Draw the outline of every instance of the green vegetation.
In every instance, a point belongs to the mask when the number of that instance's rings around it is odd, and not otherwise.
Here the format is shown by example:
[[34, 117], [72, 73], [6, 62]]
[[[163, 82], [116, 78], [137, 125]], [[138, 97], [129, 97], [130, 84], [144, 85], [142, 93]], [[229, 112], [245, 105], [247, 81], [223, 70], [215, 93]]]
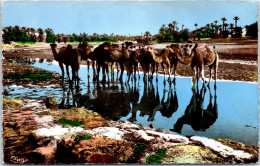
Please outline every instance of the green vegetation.
[[161, 159], [165, 158], [166, 156], [167, 149], [166, 151], [166, 149], [163, 149], [156, 151], [157, 152], [153, 155], [149, 155], [146, 159], [146, 163], [149, 164], [157, 164], [161, 163]]
[[36, 42], [26, 41], [27, 42], [15, 41], [15, 43], [22, 44], [36, 44]]
[[19, 74], [10, 74], [5, 76], [4, 79], [19, 80], [23, 79], [35, 81], [49, 81], [55, 77], [50, 73], [33, 73], [30, 71], [26, 71], [26, 72]]
[[81, 136], [76, 137], [75, 141], [76, 140], [77, 141], [86, 140], [90, 140], [91, 138], [92, 137], [88, 135], [85, 135]]
[[144, 143], [139, 143], [141, 144], [136, 144], [134, 148], [136, 153], [140, 153], [144, 151], [145, 151], [145, 150], [148, 146], [148, 145]]
[[157, 42], [169, 42], [176, 43], [188, 40], [189, 36], [189, 31], [186, 27], [186, 29], [183, 29], [184, 25], [182, 25], [182, 30], [179, 31], [179, 28], [177, 26], [178, 23], [176, 21], [172, 21], [174, 22], [168, 24], [168, 26], [162, 25], [162, 26], [159, 30], [159, 32], [156, 37]]
[[76, 127], [78, 127], [84, 124], [85, 123], [82, 123], [76, 120], [70, 121], [72, 120], [62, 119], [64, 118], [58, 120], [63, 126], [70, 125]]

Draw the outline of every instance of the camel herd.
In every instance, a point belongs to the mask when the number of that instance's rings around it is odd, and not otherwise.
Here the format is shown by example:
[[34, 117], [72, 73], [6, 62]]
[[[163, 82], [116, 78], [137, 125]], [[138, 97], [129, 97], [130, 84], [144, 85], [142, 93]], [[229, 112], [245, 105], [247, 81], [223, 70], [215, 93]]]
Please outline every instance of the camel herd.
[[166, 64], [168, 70], [169, 82], [172, 72], [175, 79], [177, 64], [179, 62], [186, 65], [190, 65], [194, 73], [192, 80], [193, 84], [201, 78], [203, 82], [205, 81], [204, 70], [205, 66], [208, 66], [210, 70], [210, 75], [209, 82], [212, 77], [212, 71], [214, 68], [215, 81], [217, 76], [218, 59], [219, 59], [218, 55], [215, 51], [215, 47], [211, 48], [206, 45], [198, 45], [196, 42], [195, 45], [186, 44], [182, 45], [176, 44], [172, 44], [159, 51], [156, 50], [149, 46], [137, 46], [131, 42], [125, 42], [120, 45], [106, 42], [94, 48], [93, 46], [86, 43], [80, 43], [77, 48], [73, 48], [70, 44], [66, 47], [62, 47], [57, 54], [56, 48], [57, 44], [50, 44], [54, 57], [54, 59], [59, 62], [59, 65], [62, 71], [62, 76], [64, 79], [64, 70], [63, 65], [65, 65], [68, 77], [69, 77], [69, 73], [68, 66], [70, 66], [72, 70], [72, 80], [76, 80], [79, 81], [78, 72], [81, 60], [87, 61], [88, 69], [91, 62], [94, 76], [94, 81], [98, 81], [100, 70], [102, 68], [103, 77], [101, 82], [106, 83], [106, 77], [108, 77], [107, 81], [109, 82], [109, 66], [113, 70], [114, 63], [119, 64], [121, 72], [119, 79], [122, 83], [122, 78], [124, 70], [127, 70], [128, 80], [133, 73], [134, 79], [138, 71], [139, 74], [139, 66], [140, 64], [146, 79], [146, 74], [148, 74], [151, 81], [154, 73], [158, 74], [158, 66], [161, 65], [165, 74], [166, 72], [164, 66]]

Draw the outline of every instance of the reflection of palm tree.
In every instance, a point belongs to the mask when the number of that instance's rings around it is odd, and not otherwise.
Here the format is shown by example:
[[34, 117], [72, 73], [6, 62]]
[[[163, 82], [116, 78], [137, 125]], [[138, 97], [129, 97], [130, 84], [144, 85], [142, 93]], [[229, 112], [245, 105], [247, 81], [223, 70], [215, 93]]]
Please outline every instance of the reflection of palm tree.
[[210, 127], [212, 125], [213, 125], [218, 117], [217, 98], [216, 94], [216, 90], [215, 88], [214, 103], [212, 103], [212, 98], [213, 98], [209, 87], [209, 93], [210, 97], [208, 107], [205, 109], [203, 109], [204, 98], [207, 89], [204, 85], [199, 92], [199, 89], [197, 85], [197, 88], [192, 89], [193, 93], [193, 95], [190, 101], [190, 103], [187, 107], [185, 111], [185, 115], [179, 118], [174, 126], [174, 129], [170, 129], [178, 133], [181, 133], [182, 128], [184, 124], [188, 124], [196, 131], [204, 131]]
[[235, 20], [235, 27], [237, 27], [237, 21], [240, 19], [238, 18], [240, 17], [236, 16], [232, 19]]

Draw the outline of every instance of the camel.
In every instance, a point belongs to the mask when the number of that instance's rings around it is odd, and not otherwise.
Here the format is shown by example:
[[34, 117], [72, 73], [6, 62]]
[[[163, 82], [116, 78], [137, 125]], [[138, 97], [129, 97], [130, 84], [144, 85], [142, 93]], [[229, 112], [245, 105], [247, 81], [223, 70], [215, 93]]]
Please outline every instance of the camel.
[[[104, 50], [108, 51], [108, 55], [105, 60], [107, 62], [115, 62], [119, 63], [121, 71], [120, 78], [119, 76], [119, 81], [122, 82], [122, 80], [124, 69], [124, 61], [125, 63], [126, 59], [129, 59], [130, 57], [129, 51], [127, 46], [126, 48], [124, 43], [123, 43], [121, 48], [120, 49], [119, 45], [115, 44], [110, 44], [105, 46], [104, 49]], [[107, 76], [108, 74], [108, 69], [107, 71]], [[109, 78], [108, 79], [109, 81]]]
[[[200, 76], [198, 75], [201, 75], [201, 78], [204, 83], [205, 79], [204, 72], [204, 67], [207, 66], [209, 66], [210, 71], [210, 75], [209, 82], [212, 78], [212, 69], [214, 69], [215, 73], [215, 83], [216, 83], [217, 73], [218, 64], [219, 58], [218, 54], [214, 50], [210, 48], [206, 45], [198, 46], [197, 42], [192, 50], [191, 54], [192, 58], [191, 63], [191, 67], [194, 71], [195, 74], [194, 75], [192, 80], [193, 84], [197, 79], [197, 82]], [[213, 48], [215, 48], [214, 46]], [[215, 85], [216, 88], [216, 84]]]
[[[167, 57], [169, 61], [169, 65], [168, 66], [169, 70], [169, 74], [173, 72], [175, 79], [176, 73], [177, 63], [179, 62], [186, 65], [190, 64], [191, 62], [192, 57], [190, 55], [190, 46], [186, 45], [185, 46], [181, 45], [171, 44], [173, 45], [167, 46], [161, 51], [161, 56], [163, 57]], [[163, 65], [162, 67], [164, 68]]]
[[[162, 52], [159, 56], [158, 54], [153, 48], [149, 47], [148, 48], [148, 52], [149, 50], [150, 54], [152, 57], [156, 65], [157, 71], [156, 73], [158, 73], [158, 65], [161, 64], [164, 70], [164, 68], [163, 64], [166, 64], [168, 68], [169, 79], [170, 79], [171, 71], [170, 73], [171, 65], [169, 56], [165, 55], [167, 54], [162, 54]], [[164, 72], [165, 74], [165, 71]]]
[[196, 79], [197, 81], [199, 77], [198, 73], [200, 72], [198, 71], [200, 68], [201, 77], [204, 83], [205, 80], [204, 75], [204, 66], [209, 66], [210, 70], [210, 77], [209, 81], [211, 80], [212, 76], [212, 70], [214, 67], [215, 71], [215, 82], [216, 80], [217, 74], [218, 60], [219, 58], [217, 53], [206, 45], [201, 45], [203, 46], [198, 47], [198, 44], [196, 43], [194, 48], [191, 49], [191, 45], [187, 45], [183, 46], [183, 45], [179, 46], [175, 45], [168, 46], [162, 50], [162, 56], [168, 56], [170, 60], [171, 64], [173, 64], [173, 68], [174, 76], [175, 78], [176, 73], [177, 63], [179, 62], [186, 65], [191, 65], [191, 67], [194, 71], [195, 73], [192, 80], [192, 86], [194, 83]]
[[[155, 62], [153, 58], [153, 56], [156, 56], [152, 48], [150, 47], [144, 48], [144, 47], [140, 49], [140, 54], [136, 58], [135, 57], [136, 61], [140, 62], [140, 64], [143, 70], [144, 74], [144, 79], [146, 79], [146, 76], [147, 72], [149, 76], [150, 71], [151, 73], [149, 79], [152, 79], [153, 75], [153, 74], [155, 71]], [[151, 67], [151, 70], [150, 69]]]
[[55, 60], [58, 61], [60, 67], [62, 72], [62, 78], [64, 81], [64, 69], [63, 65], [67, 66], [66, 67], [66, 70], [69, 81], [70, 81], [69, 71], [68, 67], [71, 66], [72, 72], [72, 80], [76, 80], [76, 78], [79, 82], [78, 71], [80, 67], [81, 57], [81, 53], [80, 55], [79, 49], [73, 49], [71, 45], [67, 45], [67, 47], [62, 47], [59, 52], [58, 54], [56, 50], [57, 46], [56, 44], [50, 44], [54, 57]]
[[[90, 62], [92, 62], [93, 75], [95, 76], [95, 62], [96, 60], [94, 56], [92, 56], [91, 51], [92, 53], [94, 49], [93, 48], [95, 47], [84, 42], [81, 43], [79, 43], [78, 48], [80, 51], [82, 56], [82, 60], [83, 60], [87, 61], [88, 73], [89, 73], [89, 70]], [[89, 75], [87, 76], [90, 77]]]
[[[140, 55], [140, 51], [136, 49], [134, 45], [130, 45], [128, 51], [129, 49], [129, 55], [130, 55], [128, 59], [125, 59], [124, 64], [124, 66], [127, 72], [128, 77], [127, 82], [129, 82], [131, 74], [134, 73], [134, 79], [136, 79], [136, 71], [137, 73], [137, 70], [139, 75], [138, 62], [138, 58], [136, 58]], [[126, 47], [128, 47], [127, 45]]]

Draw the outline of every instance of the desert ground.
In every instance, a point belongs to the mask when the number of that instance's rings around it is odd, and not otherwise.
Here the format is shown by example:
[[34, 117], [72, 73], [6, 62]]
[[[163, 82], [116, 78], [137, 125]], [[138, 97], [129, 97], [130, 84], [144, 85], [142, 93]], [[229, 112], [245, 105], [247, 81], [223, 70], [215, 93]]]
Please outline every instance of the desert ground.
[[[50, 98], [43, 100], [25, 100], [19, 99], [3, 98], [3, 136], [4, 162], [8, 164], [33, 164], [88, 163], [129, 163], [152, 164], [222, 164], [255, 163], [259, 161], [259, 147], [255, 146], [247, 145], [234, 141], [226, 139], [209, 139], [197, 136], [187, 137], [179, 135], [166, 131], [153, 129], [153, 126], [142, 126], [129, 122], [117, 122], [106, 119], [102, 117], [98, 114], [81, 108], [60, 108], [58, 103]], [[218, 80], [228, 80], [254, 82], [258, 82], [258, 47], [257, 40], [250, 39], [244, 40], [227, 39], [229, 40], [223, 40], [211, 40], [195, 41], [200, 44], [205, 43], [211, 46], [215, 46], [220, 58], [218, 73]], [[8, 62], [4, 59], [9, 57], [26, 58], [36, 58], [49, 60], [53, 60], [53, 56], [49, 44], [44, 43], [34, 46], [29, 46], [17, 45], [19, 46], [5, 45], [3, 49], [2, 63], [3, 79], [6, 75], [28, 71], [35, 73], [39, 73], [44, 70]], [[61, 86], [61, 82], [57, 73], [46, 72], [53, 75], [53, 79], [49, 81], [19, 81], [3, 80], [3, 86], [19, 85], [25, 87], [34, 87]], [[177, 76], [191, 77], [193, 73], [189, 66], [178, 64], [177, 71]], [[170, 43], [154, 44], [151, 46], [158, 50], [163, 48]], [[58, 45], [58, 49], [65, 45], [63, 43]], [[208, 78], [208, 69], [206, 69], [206, 78]], [[77, 43], [72, 45], [77, 48]], [[82, 64], [87, 64], [83, 60]], [[159, 73], [163, 73], [162, 68]]]

